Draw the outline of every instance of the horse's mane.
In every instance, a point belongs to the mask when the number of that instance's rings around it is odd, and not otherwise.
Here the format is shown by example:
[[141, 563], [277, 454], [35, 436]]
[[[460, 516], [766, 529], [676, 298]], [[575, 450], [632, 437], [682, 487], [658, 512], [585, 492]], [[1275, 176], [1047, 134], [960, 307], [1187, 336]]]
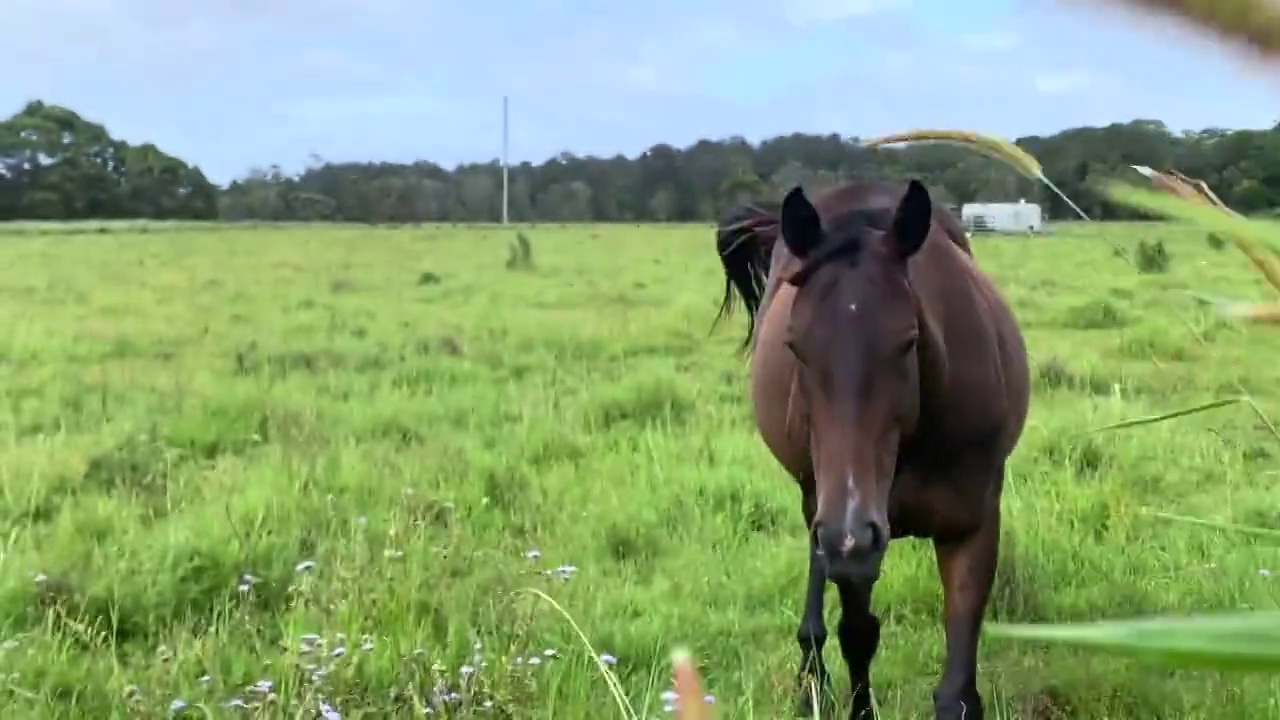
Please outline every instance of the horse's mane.
[[780, 203], [745, 204], [734, 208], [724, 215], [717, 227], [717, 250], [725, 275], [724, 294], [713, 325], [733, 313], [735, 290], [747, 312], [748, 320], [747, 335], [743, 345], [744, 349], [749, 347], [754, 337], [756, 316], [763, 298], [769, 266], [774, 248], [780, 235], [779, 224]]
[[[749, 349], [755, 336], [757, 314], [762, 303], [774, 248], [780, 236], [780, 202], [738, 205], [725, 213], [717, 227], [717, 248], [725, 276], [724, 294], [714, 323], [732, 314], [735, 303], [735, 290], [747, 313], [747, 334], [742, 348]], [[886, 202], [896, 202], [901, 190], [892, 183], [857, 180], [832, 189], [818, 201], [825, 205], [829, 202], [848, 207], [840, 216], [848, 221], [884, 230], [887, 217], [891, 217], [894, 205]], [[950, 210], [935, 202], [934, 223], [963, 253], [972, 256], [971, 246], [961, 224]], [[857, 247], [829, 247], [807, 264], [812, 269], [839, 256], [856, 257]], [[802, 266], [800, 273], [801, 280], [806, 272]]]

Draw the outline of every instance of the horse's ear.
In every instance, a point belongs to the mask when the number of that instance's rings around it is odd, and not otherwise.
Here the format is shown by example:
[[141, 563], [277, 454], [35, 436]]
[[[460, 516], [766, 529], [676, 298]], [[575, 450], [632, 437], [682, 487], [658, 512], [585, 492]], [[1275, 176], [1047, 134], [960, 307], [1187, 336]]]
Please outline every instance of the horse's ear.
[[809, 256], [821, 243], [823, 235], [820, 218], [817, 211], [800, 186], [796, 186], [786, 194], [782, 203], [780, 214], [780, 227], [784, 242], [791, 253], [797, 258], [802, 260]]
[[928, 236], [931, 228], [933, 205], [928, 189], [919, 180], [911, 179], [905, 193], [895, 212], [893, 223], [893, 240], [899, 257], [906, 259], [912, 256], [922, 247]]

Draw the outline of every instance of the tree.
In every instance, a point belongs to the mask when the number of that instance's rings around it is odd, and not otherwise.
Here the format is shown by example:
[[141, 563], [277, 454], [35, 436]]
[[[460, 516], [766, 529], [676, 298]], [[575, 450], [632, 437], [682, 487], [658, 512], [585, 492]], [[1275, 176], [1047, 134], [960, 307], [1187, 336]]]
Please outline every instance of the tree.
[[[447, 169], [425, 160], [410, 163], [328, 162], [314, 155], [306, 170], [293, 176], [276, 167], [252, 169], [224, 189], [213, 187], [199, 170], [149, 144], [130, 146], [66, 108], [34, 102], [0, 125], [0, 219], [118, 217], [203, 218], [391, 223], [497, 221], [501, 215], [501, 168], [495, 160]], [[565, 152], [540, 164], [525, 162], [510, 168], [509, 205], [513, 221], [680, 222], [711, 221], [732, 204], [775, 200], [796, 183], [817, 191], [849, 178], [923, 179], [939, 199], [956, 205], [976, 201], [1039, 201], [1051, 218], [1074, 216], [1060, 198], [1001, 164], [952, 145], [924, 145], [870, 150], [853, 138], [796, 133], [753, 144], [740, 137], [699, 141], [684, 149], [661, 143], [634, 157], [584, 157]], [[1178, 169], [1207, 181], [1227, 203], [1246, 213], [1280, 208], [1280, 126], [1258, 130], [1209, 129], [1175, 134], [1157, 120], [1140, 119], [1101, 127], [1070, 128], [1054, 135], [1022, 137], [1016, 142], [1040, 160], [1048, 176], [1095, 219], [1134, 219], [1140, 215], [1112, 204], [1091, 188], [1100, 179], [1133, 176], [1129, 164]]]
[[132, 217], [212, 219], [218, 215], [218, 189], [197, 169], [147, 143], [138, 147], [113, 139], [102, 126], [88, 121], [66, 108], [33, 100], [18, 113], [0, 123], [0, 219], [28, 218], [53, 220]]

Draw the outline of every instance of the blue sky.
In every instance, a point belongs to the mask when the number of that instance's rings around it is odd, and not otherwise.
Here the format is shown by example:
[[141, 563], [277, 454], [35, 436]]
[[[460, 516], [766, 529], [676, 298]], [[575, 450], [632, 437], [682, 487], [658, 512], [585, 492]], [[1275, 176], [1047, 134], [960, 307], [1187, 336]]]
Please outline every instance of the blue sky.
[[512, 160], [541, 161], [560, 152], [632, 155], [659, 141], [683, 145], [702, 137], [745, 136], [753, 140], [796, 131], [868, 136], [919, 127], [960, 127], [1012, 137], [1140, 117], [1161, 119], [1176, 128], [1269, 126], [1280, 118], [1280, 95], [1261, 71], [1170, 24], [1095, 9], [1094, 3], [1011, 0], [656, 0], [641, 3], [529, 0], [3, 0], [5, 33], [0, 62], [13, 69], [0, 89], [0, 110], [11, 113], [32, 97], [65, 104], [131, 142], [149, 141], [204, 168], [213, 180], [224, 183], [255, 165], [300, 169], [312, 152], [331, 160], [430, 160], [447, 165], [496, 157], [500, 151], [501, 97], [510, 95]]

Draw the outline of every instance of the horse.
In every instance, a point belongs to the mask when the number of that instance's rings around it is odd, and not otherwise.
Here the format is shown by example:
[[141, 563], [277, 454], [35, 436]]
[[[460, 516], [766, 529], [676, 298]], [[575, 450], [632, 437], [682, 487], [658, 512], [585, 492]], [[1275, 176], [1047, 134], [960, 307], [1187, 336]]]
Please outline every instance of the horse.
[[775, 459], [798, 484], [809, 543], [807, 588], [799, 628], [798, 712], [812, 717], [814, 696], [829, 697], [829, 676], [822, 653], [828, 635], [822, 614], [826, 582], [836, 585], [841, 606], [837, 635], [852, 687], [851, 720], [873, 717], [869, 672], [882, 632], [871, 597], [890, 540], [910, 537], [933, 540], [944, 599], [945, 661], [932, 697], [936, 720], [983, 720], [985, 707], [976, 683], [978, 641], [998, 561], [1002, 495], [1007, 459], [1021, 438], [1029, 407], [1030, 382], [1026, 346], [1015, 316], [990, 279], [978, 267], [962, 225], [947, 208], [934, 203], [926, 186], [915, 179], [905, 185], [857, 180], [835, 187], [811, 200], [800, 186], [787, 192], [777, 213], [749, 205], [727, 215], [717, 228], [717, 245], [726, 283], [716, 323], [733, 312], [736, 296], [749, 316], [743, 349], [750, 354], [750, 392], [758, 433]]

